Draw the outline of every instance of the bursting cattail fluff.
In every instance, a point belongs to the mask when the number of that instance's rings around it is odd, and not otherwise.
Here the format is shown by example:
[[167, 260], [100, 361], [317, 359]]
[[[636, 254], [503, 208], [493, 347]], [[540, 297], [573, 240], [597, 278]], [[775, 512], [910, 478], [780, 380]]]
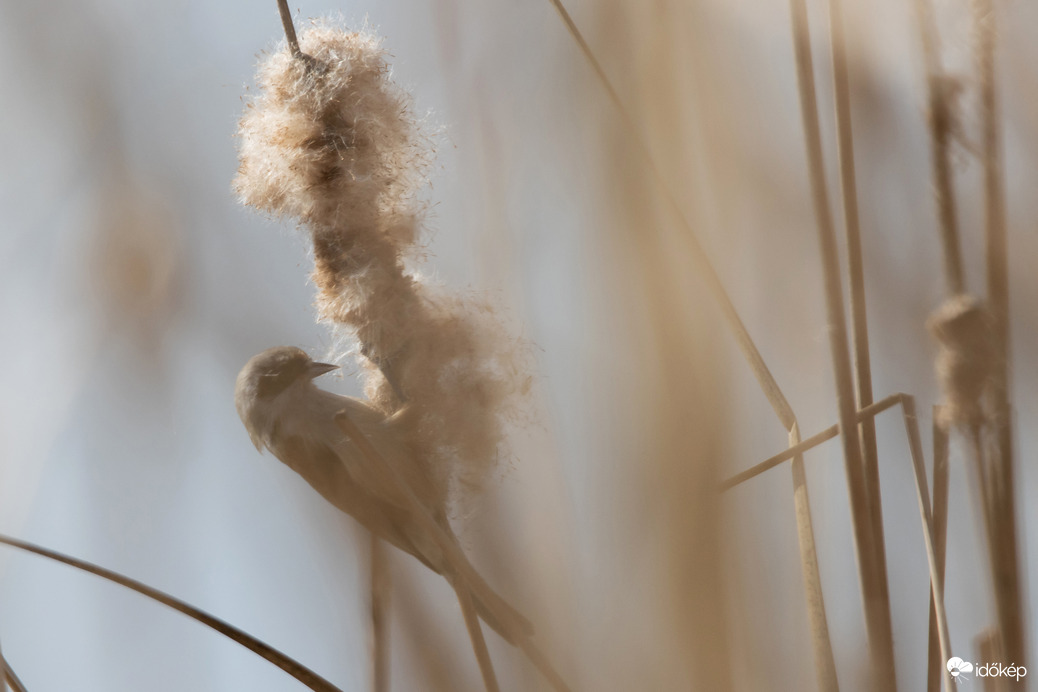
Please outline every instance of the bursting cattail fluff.
[[409, 95], [393, 83], [380, 40], [365, 32], [347, 32], [328, 22], [316, 23], [299, 37], [303, 58], [295, 57], [285, 44], [262, 60], [258, 73], [259, 92], [247, 107], [239, 125], [240, 165], [234, 186], [243, 202], [273, 215], [298, 219], [311, 235], [315, 265], [312, 277], [318, 291], [316, 306], [320, 317], [355, 336], [368, 374], [366, 392], [376, 406], [389, 414], [406, 402], [415, 415], [407, 416], [409, 441], [437, 484], [432, 495], [443, 501], [464, 499], [455, 491], [478, 490], [499, 457], [506, 421], [518, 411], [515, 397], [528, 381], [522, 363], [525, 350], [520, 340], [509, 338], [487, 303], [475, 299], [450, 296], [407, 270], [404, 261], [412, 256], [421, 228], [423, 206], [418, 198], [432, 149], [418, 127]]
[[992, 359], [995, 353], [992, 337], [992, 318], [985, 305], [977, 299], [966, 294], [959, 294], [945, 300], [927, 321], [927, 327], [939, 344], [936, 367], [937, 376], [945, 396], [944, 423], [951, 425], [978, 425], [984, 417], [983, 400], [993, 374]]

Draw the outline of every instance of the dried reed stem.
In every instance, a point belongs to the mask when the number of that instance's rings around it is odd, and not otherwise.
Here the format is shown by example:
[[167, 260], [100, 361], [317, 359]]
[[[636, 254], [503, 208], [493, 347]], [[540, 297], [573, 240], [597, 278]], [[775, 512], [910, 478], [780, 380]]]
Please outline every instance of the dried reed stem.
[[973, 0], [977, 75], [980, 92], [981, 152], [983, 162], [987, 287], [987, 304], [992, 318], [995, 350], [990, 391], [991, 425], [998, 454], [992, 459], [994, 528], [993, 565], [997, 608], [1004, 652], [1010, 662], [1025, 666], [1026, 652], [1024, 617], [1025, 609], [1020, 586], [1015, 501], [1015, 478], [1009, 386], [1009, 299], [1008, 250], [998, 102], [995, 77], [996, 17], [992, 0]]
[[459, 584], [455, 589], [465, 623], [479, 666], [484, 685], [487, 692], [500, 692], [500, 690], [481, 627], [470, 592], [464, 584]]
[[102, 578], [134, 591], [182, 613], [220, 633], [280, 668], [315, 692], [343, 692], [329, 682], [293, 659], [243, 631], [183, 601], [140, 582], [99, 566], [23, 541], [0, 534], [0, 543], [32, 553], [67, 565]]
[[[396, 467], [385, 460], [343, 410], [336, 417], [336, 422], [342, 431], [367, 459], [373, 470], [386, 474], [385, 480], [399, 491], [409, 504], [411, 517], [418, 522], [443, 553], [455, 573], [447, 576], [456, 590], [461, 587], [467, 588], [487, 606], [496, 616], [499, 608], [513, 610], [486, 583], [467, 559], [457, 544], [432, 517], [407, 481]], [[568, 692], [568, 688], [548, 662], [532, 644], [526, 632], [517, 629], [508, 633], [559, 692]], [[510, 620], [502, 620], [502, 626], [507, 627], [512, 624]], [[532, 650], [537, 656], [530, 655]]]
[[916, 0], [915, 5], [921, 38], [926, 76], [928, 107], [928, 120], [931, 143], [931, 162], [940, 227], [940, 235], [944, 256], [944, 268], [948, 294], [954, 295], [965, 292], [965, 281], [962, 263], [951, 160], [952, 129], [954, 120], [951, 110], [952, 84], [943, 73], [940, 63], [936, 20], [931, 0]]
[[[829, 633], [818, 565], [807, 483], [802, 455], [797, 454], [792, 461], [792, 472], [794, 488], [794, 501], [798, 540], [808, 613], [812, 634], [812, 643], [819, 689], [823, 692], [834, 692], [839, 689], [833, 653]], [[794, 447], [800, 442], [799, 427], [795, 425], [789, 435], [790, 448]]]
[[[917, 417], [914, 397], [905, 394], [900, 397], [903, 415], [915, 477], [918, 502], [923, 526], [924, 540], [930, 573], [932, 599], [937, 626], [942, 660], [946, 661], [952, 657], [951, 646], [943, 595], [944, 591], [943, 576], [943, 555], [938, 556], [926, 474], [924, 457]], [[945, 681], [946, 691], [954, 689], [950, 673], [945, 669]]]
[[[940, 422], [944, 419], [939, 406], [934, 406], [932, 435], [933, 439], [933, 534], [937, 564], [937, 577], [943, 590], [945, 574], [947, 521], [949, 482], [948, 453], [949, 447], [948, 428]], [[945, 663], [947, 659], [942, 656], [936, 612], [937, 600], [935, 592], [932, 588], [929, 611], [928, 658], [927, 673], [927, 692], [940, 692], [942, 680], [945, 674]]]
[[[765, 460], [742, 472], [735, 474], [724, 481], [719, 486], [719, 490], [723, 492], [751, 479], [786, 461], [791, 459], [839, 435], [840, 425], [834, 424], [828, 428], [789, 448]], [[901, 394], [893, 394], [857, 412], [856, 417], [858, 422], [866, 418], [870, 418], [885, 410], [897, 405], [900, 401]]]
[[390, 684], [389, 649], [389, 619], [390, 587], [389, 568], [385, 552], [385, 546], [382, 540], [371, 534], [370, 555], [370, 576], [372, 637], [373, 641], [372, 660], [372, 688], [374, 692], [389, 692]]
[[896, 676], [887, 578], [878, 559], [879, 539], [874, 530], [857, 426], [849, 348], [845, 321], [837, 246], [826, 187], [805, 0], [790, 0], [798, 81], [810, 179], [823, 268], [830, 339], [845, 464], [869, 645], [875, 664], [871, 672], [877, 688], [896, 689]]
[[[873, 403], [873, 397], [866, 303], [863, 254], [862, 249], [856, 180], [847, 53], [841, 0], [830, 0], [830, 31], [841, 194], [847, 247], [851, 322], [854, 346], [853, 351], [857, 398], [857, 408], [861, 409]], [[876, 537], [878, 570], [887, 574], [876, 434], [873, 420], [869, 418], [860, 423], [861, 446], [872, 521], [872, 529]]]

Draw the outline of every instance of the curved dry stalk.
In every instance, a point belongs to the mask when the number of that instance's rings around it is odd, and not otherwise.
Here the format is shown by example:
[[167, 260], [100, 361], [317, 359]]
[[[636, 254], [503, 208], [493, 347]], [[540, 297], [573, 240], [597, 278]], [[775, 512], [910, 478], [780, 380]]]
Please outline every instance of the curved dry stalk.
[[341, 690], [308, 668], [274, 648], [240, 629], [164, 592], [105, 568], [34, 544], [0, 534], [0, 543], [56, 561], [102, 578], [131, 590], [180, 612], [227, 637], [273, 664], [316, 692], [342, 692]]

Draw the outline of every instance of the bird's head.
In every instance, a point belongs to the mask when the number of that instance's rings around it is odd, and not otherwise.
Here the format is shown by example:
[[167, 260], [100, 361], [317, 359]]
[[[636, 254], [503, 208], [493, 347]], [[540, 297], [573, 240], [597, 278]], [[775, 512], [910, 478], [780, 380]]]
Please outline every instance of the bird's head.
[[238, 375], [235, 394], [236, 409], [254, 444], [262, 451], [262, 431], [269, 422], [268, 418], [274, 409], [274, 403], [278, 397], [297, 384], [309, 384], [314, 378], [337, 368], [338, 366], [314, 361], [300, 348], [284, 346], [267, 349], [249, 360]]

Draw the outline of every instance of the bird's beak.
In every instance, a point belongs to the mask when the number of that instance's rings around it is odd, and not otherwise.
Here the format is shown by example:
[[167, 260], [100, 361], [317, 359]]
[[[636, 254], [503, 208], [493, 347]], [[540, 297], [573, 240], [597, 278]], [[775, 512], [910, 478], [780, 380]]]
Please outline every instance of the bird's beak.
[[310, 379], [313, 379], [317, 377], [339, 368], [339, 366], [333, 364], [314, 362], [309, 367], [307, 374]]

